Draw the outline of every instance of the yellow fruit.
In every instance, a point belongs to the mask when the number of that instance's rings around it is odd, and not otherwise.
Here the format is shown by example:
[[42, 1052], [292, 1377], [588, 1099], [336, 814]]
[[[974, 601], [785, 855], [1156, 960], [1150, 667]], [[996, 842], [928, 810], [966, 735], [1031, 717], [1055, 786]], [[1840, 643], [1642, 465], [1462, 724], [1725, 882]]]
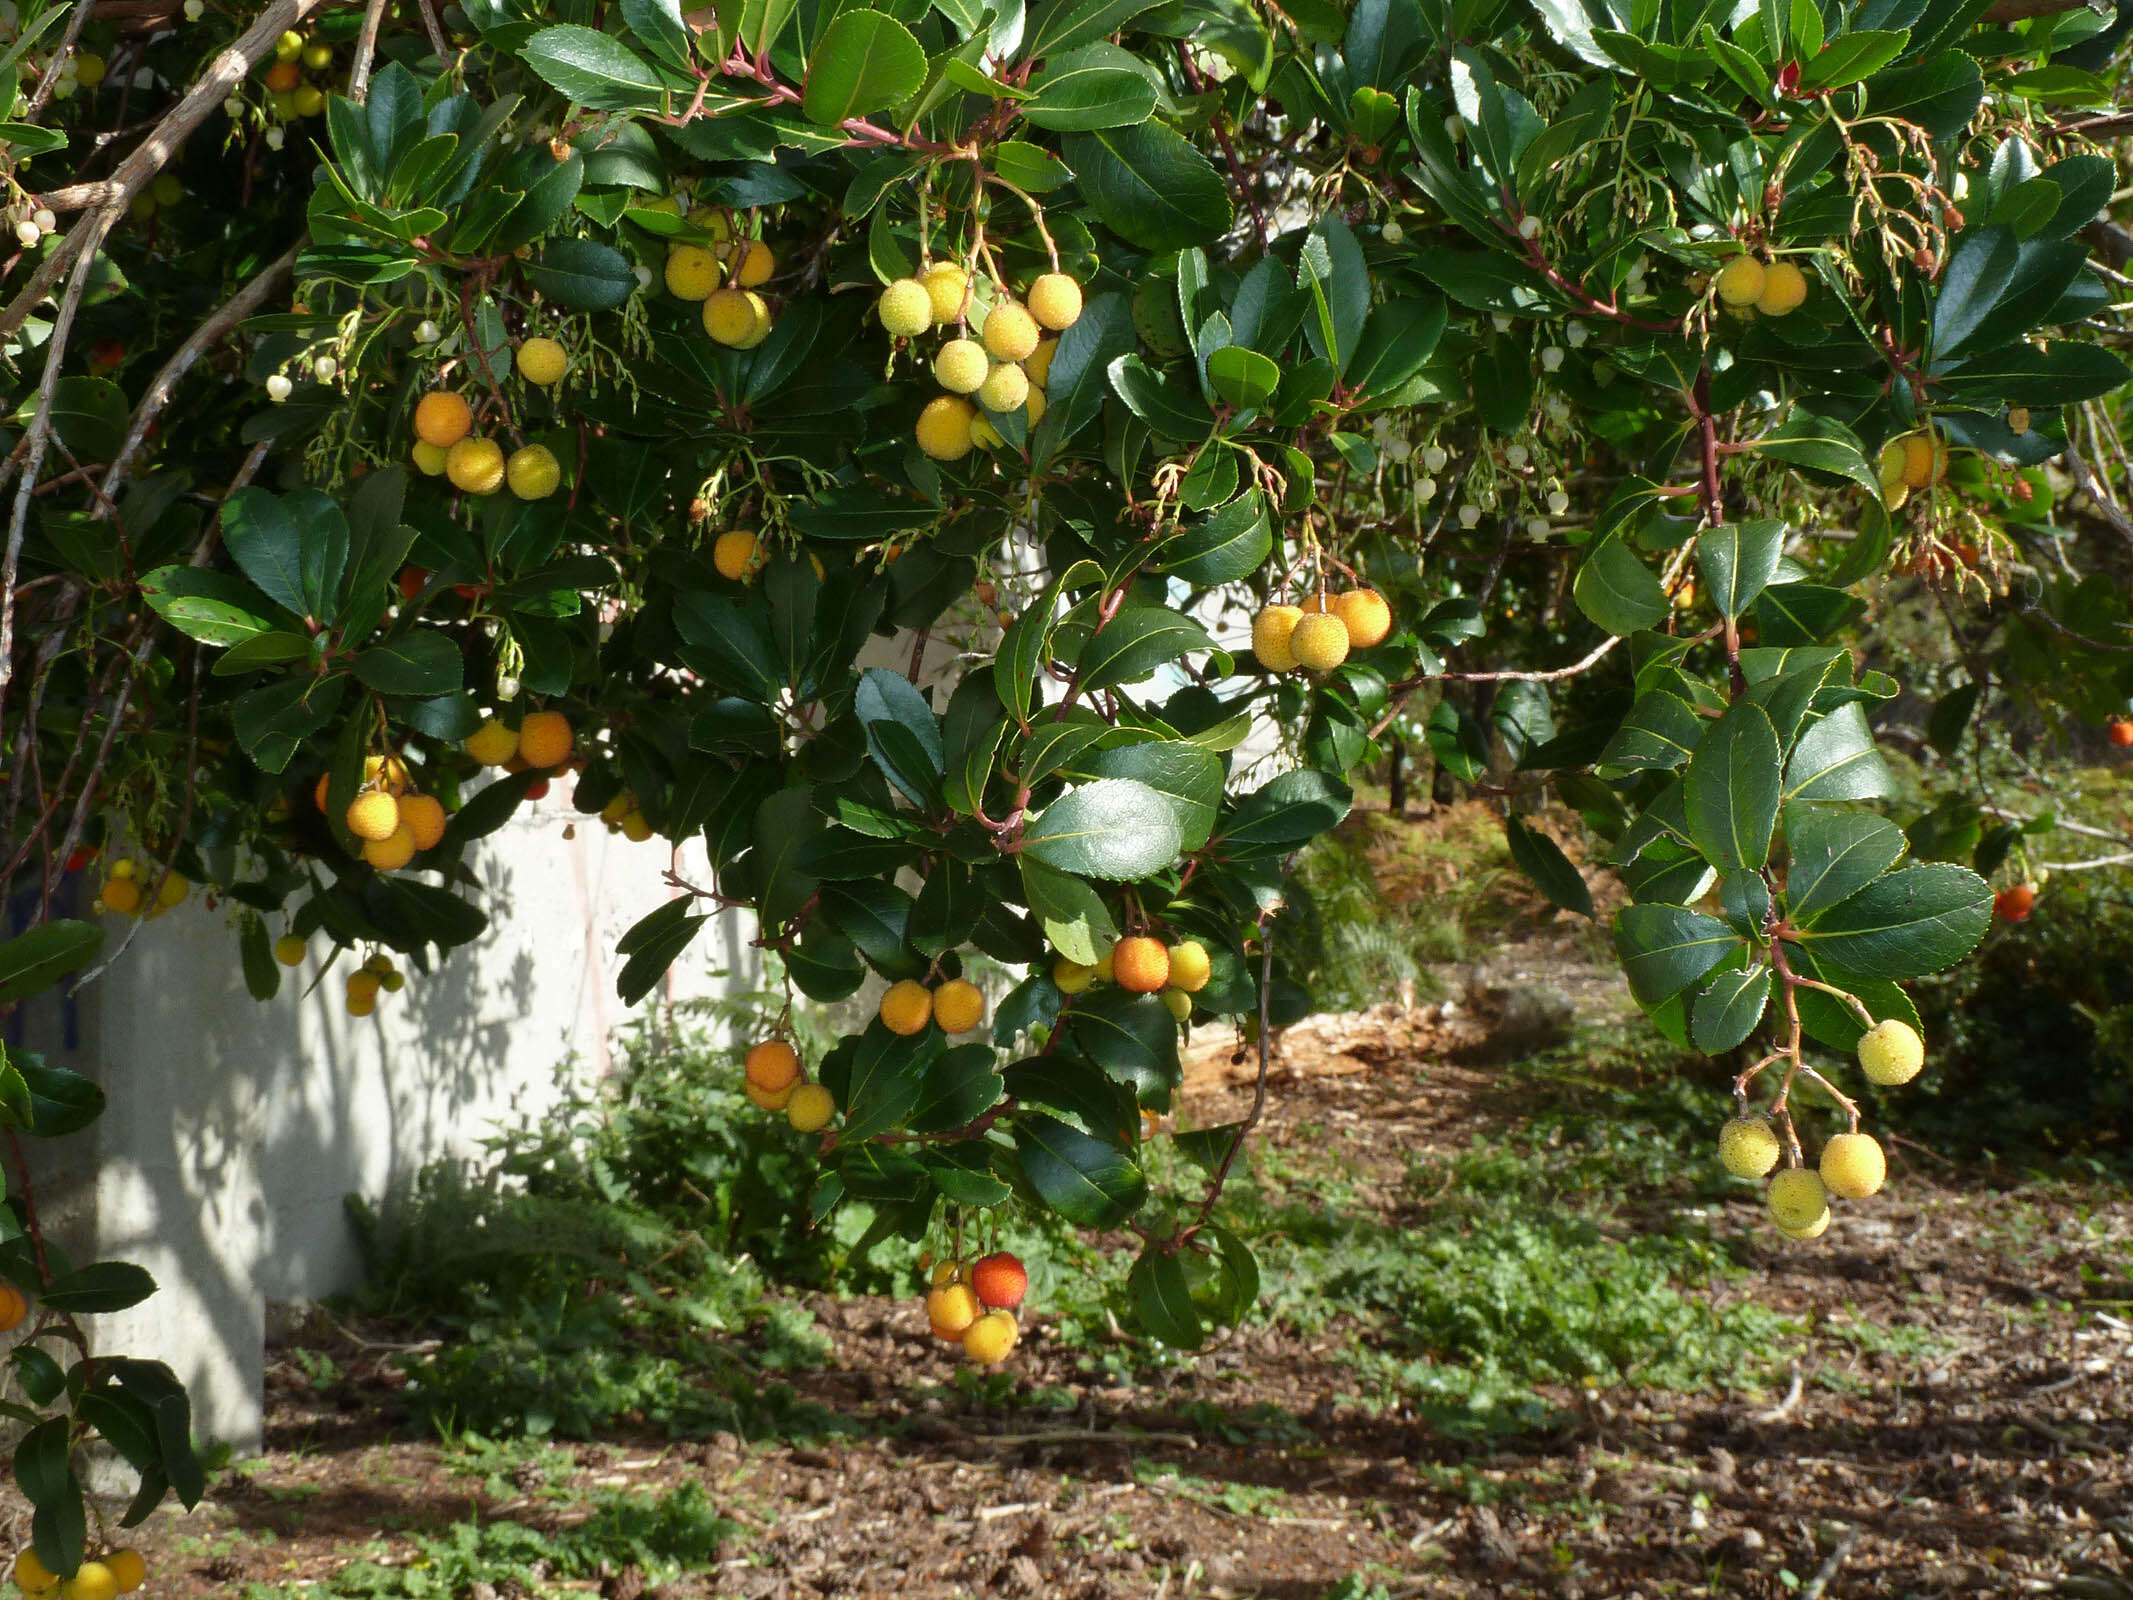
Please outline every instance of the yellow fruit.
[[107, 72], [107, 63], [103, 57], [95, 53], [83, 51], [75, 56], [77, 82], [83, 88], [93, 88], [103, 81]]
[[139, 876], [139, 864], [130, 857], [121, 857], [110, 863], [109, 874], [113, 879], [133, 880]]
[[543, 336], [535, 336], [522, 341], [516, 355], [516, 366], [521, 377], [530, 383], [544, 387], [557, 383], [568, 370], [569, 358], [563, 346], [556, 340]]
[[930, 1288], [940, 1288], [956, 1282], [966, 1277], [964, 1262], [951, 1258], [937, 1263], [932, 1269], [929, 1280]]
[[1780, 1224], [1777, 1231], [1788, 1238], [1798, 1240], [1809, 1240], [1819, 1237], [1829, 1229], [1832, 1218], [1829, 1208], [1825, 1205], [1817, 1217], [1805, 1226], [1795, 1228]]
[[1938, 482], [1945, 472], [1946, 456], [1945, 447], [1931, 429], [1905, 435], [1902, 441], [1905, 454], [1903, 481], [1910, 488], [1921, 489]]
[[787, 1085], [777, 1090], [765, 1090], [754, 1084], [744, 1082], [744, 1090], [748, 1099], [760, 1109], [773, 1112], [787, 1109], [800, 1086], [796, 1083]]
[[1094, 978], [1095, 968], [1071, 960], [1062, 956], [1055, 963], [1052, 970], [1052, 978], [1055, 985], [1063, 994], [1077, 995], [1087, 990]]
[[829, 1124], [835, 1113], [834, 1101], [829, 1091], [817, 1083], [798, 1085], [793, 1091], [787, 1109], [788, 1122], [793, 1129], [804, 1134], [819, 1132]]
[[1029, 427], [1033, 429], [1042, 419], [1047, 405], [1045, 393], [1041, 388], [1034, 387], [1034, 379], [1026, 397], [1025, 408]]
[[1779, 1226], [1800, 1229], [1808, 1228], [1827, 1208], [1827, 1195], [1823, 1180], [1813, 1171], [1803, 1168], [1790, 1168], [1780, 1172], [1771, 1180], [1766, 1195], [1766, 1206], [1773, 1221]]
[[1879, 1085], [1890, 1086], [1906, 1083], [1917, 1076], [1923, 1065], [1924, 1049], [1922, 1038], [1907, 1022], [1888, 1017], [1861, 1036], [1857, 1046], [1857, 1055], [1862, 1071], [1869, 1080]]
[[544, 445], [534, 444], [513, 451], [506, 464], [506, 478], [509, 489], [518, 499], [530, 501], [544, 499], [555, 492], [561, 481], [560, 464], [551, 450]]
[[791, 1045], [782, 1040], [772, 1039], [759, 1042], [747, 1052], [744, 1069], [747, 1080], [758, 1087], [772, 1091], [788, 1087], [799, 1080], [800, 1070], [799, 1058]]
[[1348, 656], [1350, 644], [1347, 628], [1338, 616], [1323, 613], [1301, 616], [1290, 634], [1289, 647], [1299, 665], [1317, 671], [1328, 671], [1342, 664]]
[[1050, 366], [1059, 342], [1056, 338], [1046, 338], [1041, 340], [1037, 348], [1023, 363], [1024, 370], [1031, 385], [1040, 390], [1047, 382]]
[[569, 758], [574, 745], [574, 733], [568, 717], [557, 711], [537, 711], [526, 714], [518, 734], [517, 753], [527, 767], [546, 770], [555, 768]]
[[982, 992], [974, 984], [962, 979], [952, 979], [939, 986], [932, 998], [933, 1018], [944, 1033], [954, 1035], [969, 1032], [982, 1022], [985, 1012], [985, 1002]]
[[732, 269], [732, 282], [741, 288], [748, 289], [761, 285], [771, 277], [775, 269], [775, 256], [768, 246], [759, 240], [749, 240], [728, 252], [729, 261], [738, 263]]
[[1371, 589], [1356, 589], [1336, 595], [1331, 602], [1332, 614], [1340, 619], [1347, 631], [1351, 647], [1358, 649], [1372, 648], [1383, 641], [1391, 632], [1392, 616], [1389, 605], [1381, 594]]
[[720, 575], [732, 581], [743, 582], [750, 580], [763, 563], [764, 555], [755, 533], [744, 530], [729, 530], [718, 537], [713, 546], [713, 565]]
[[898, 279], [886, 287], [877, 302], [877, 315], [886, 331], [899, 338], [911, 338], [927, 331], [934, 319], [932, 298], [923, 283], [913, 278]]
[[43, 1563], [32, 1548], [25, 1548], [18, 1556], [14, 1565], [13, 1574], [18, 1586], [27, 1591], [46, 1589], [56, 1584], [59, 1580]]
[[1878, 479], [1885, 495], [1905, 486], [1907, 471], [1907, 447], [1902, 439], [1890, 440], [1882, 449], [1877, 460]]
[[387, 839], [365, 843], [363, 850], [364, 859], [374, 868], [381, 871], [395, 871], [407, 866], [415, 853], [415, 843], [412, 831], [402, 823]]
[[891, 1032], [904, 1036], [916, 1035], [926, 1027], [931, 1017], [933, 996], [922, 984], [909, 979], [896, 982], [883, 994], [879, 1006], [879, 1019]]
[[978, 402], [988, 411], [1003, 413], [1022, 407], [1029, 393], [1029, 384], [1025, 373], [1019, 365], [1007, 363], [994, 366], [977, 391]]
[[1759, 1178], [1769, 1173], [1777, 1164], [1783, 1152], [1779, 1138], [1766, 1118], [1756, 1116], [1730, 1118], [1721, 1128], [1718, 1141], [1720, 1162], [1729, 1173], [1744, 1178]]
[[971, 426], [972, 435], [975, 445], [988, 451], [1003, 447], [1005, 443], [1005, 439], [985, 416], [981, 414], [973, 419]]
[[442, 475], [446, 469], [449, 453], [447, 448], [434, 445], [425, 440], [417, 439], [412, 448], [412, 460], [424, 475], [434, 477]]
[[1028, 310], [1033, 319], [1044, 328], [1055, 332], [1067, 329], [1077, 321], [1083, 308], [1082, 287], [1069, 275], [1055, 272], [1040, 276], [1031, 286], [1027, 296]]
[[[306, 42], [303, 36], [292, 30], [282, 32], [277, 40], [274, 52], [277, 62], [293, 62], [299, 58]], [[48, 1580], [56, 1582], [56, 1578]]]
[[986, 381], [991, 367], [984, 348], [976, 339], [959, 338], [946, 342], [936, 356], [933, 367], [933, 375], [941, 387], [957, 394], [969, 394], [978, 391]]
[[151, 186], [151, 192], [159, 208], [168, 208], [180, 203], [185, 193], [183, 183], [173, 174], [167, 172], [157, 176]]
[[767, 336], [772, 324], [767, 305], [760, 296], [749, 290], [727, 288], [719, 290], [704, 302], [703, 323], [706, 331], [715, 341], [733, 348], [750, 349], [760, 344]]
[[351, 1001], [362, 998], [374, 998], [381, 987], [380, 975], [366, 967], [349, 975], [345, 981], [345, 992]]
[[1196, 993], [1205, 987], [1211, 976], [1211, 960], [1205, 948], [1197, 942], [1187, 940], [1172, 946], [1169, 951], [1169, 984], [1189, 994]]
[[104, 884], [100, 897], [106, 910], [123, 915], [132, 915], [140, 908], [142, 892], [137, 882], [130, 879], [113, 877]]
[[1182, 1024], [1189, 1019], [1193, 1006], [1191, 994], [1181, 988], [1173, 986], [1161, 990], [1161, 999], [1175, 1021]]
[[442, 839], [446, 826], [446, 814], [442, 805], [435, 797], [426, 795], [408, 795], [399, 800], [400, 820], [410, 829], [417, 851], [433, 849]]
[[990, 1365], [1004, 1360], [1014, 1347], [1018, 1337], [1018, 1326], [1013, 1315], [1005, 1310], [992, 1310], [977, 1318], [964, 1333], [962, 1341], [965, 1354], [976, 1363]]
[[1156, 993], [1168, 984], [1170, 972], [1170, 954], [1160, 941], [1142, 934], [1120, 939], [1111, 952], [1114, 979], [1120, 987], [1134, 993]]
[[705, 301], [718, 286], [721, 273], [717, 259], [711, 250], [695, 244], [679, 243], [671, 246], [664, 267], [664, 285], [670, 296], [687, 301]]
[[1116, 944], [1102, 954], [1092, 971], [1092, 978], [1095, 982], [1109, 984], [1115, 982], [1114, 960], [1116, 953]]
[[973, 428], [977, 413], [971, 402], [957, 395], [942, 395], [929, 402], [920, 413], [915, 430], [916, 442], [923, 453], [938, 461], [957, 461], [969, 455], [975, 444]]
[[1765, 289], [1766, 271], [1762, 263], [1753, 256], [1743, 255], [1731, 259], [1717, 272], [1715, 281], [1718, 297], [1723, 304], [1736, 310], [1755, 305]]
[[1028, 310], [1010, 301], [995, 305], [986, 318], [983, 331], [984, 348], [995, 360], [1003, 362], [1019, 362], [1035, 352], [1040, 337], [1037, 323]]
[[115, 1600], [119, 1592], [119, 1583], [109, 1566], [100, 1561], [87, 1560], [80, 1564], [73, 1578], [65, 1581], [60, 1585], [61, 1600]]
[[926, 1310], [934, 1332], [943, 1339], [958, 1340], [981, 1317], [982, 1309], [975, 1293], [968, 1285], [960, 1282], [952, 1282], [929, 1291], [926, 1300]]
[[138, 1552], [130, 1548], [122, 1548], [112, 1552], [104, 1559], [117, 1581], [121, 1593], [129, 1593], [142, 1587], [146, 1577], [145, 1561]]
[[414, 425], [418, 438], [435, 447], [448, 449], [466, 437], [472, 425], [472, 411], [466, 400], [452, 391], [432, 391], [421, 398], [416, 407]]
[[301, 54], [301, 59], [305, 67], [313, 71], [322, 71], [331, 65], [333, 58], [333, 50], [329, 44], [322, 42], [314, 42], [306, 47]]
[[653, 826], [641, 811], [633, 811], [623, 818], [619, 825], [621, 833], [632, 842], [644, 842], [652, 837], [654, 832]]
[[1829, 1192], [1847, 1199], [1862, 1199], [1879, 1191], [1886, 1179], [1886, 1157], [1879, 1143], [1868, 1134], [1849, 1132], [1834, 1136], [1825, 1144], [1819, 1163], [1820, 1179]]
[[926, 289], [931, 303], [933, 324], [946, 325], [963, 319], [969, 292], [969, 277], [960, 266], [945, 262], [935, 264], [922, 273], [919, 280]]
[[465, 741], [464, 750], [484, 766], [502, 766], [516, 755], [518, 748], [518, 733], [500, 720], [492, 717], [486, 720], [480, 729]]
[[446, 476], [453, 485], [467, 493], [485, 495], [493, 493], [503, 484], [506, 473], [506, 460], [501, 445], [483, 436], [463, 439], [449, 450], [446, 465]]
[[307, 943], [302, 937], [291, 933], [278, 938], [273, 947], [274, 956], [279, 963], [288, 967], [295, 967], [301, 964], [307, 952]]
[[324, 109], [326, 102], [325, 93], [314, 85], [307, 84], [298, 88], [291, 97], [292, 108], [299, 117], [314, 117]]
[[1755, 303], [1758, 311], [1767, 316], [1781, 317], [1796, 309], [1806, 299], [1807, 281], [1800, 268], [1785, 260], [1772, 263], [1765, 271], [1760, 291]]
[[381, 841], [390, 838], [400, 824], [398, 801], [389, 793], [374, 791], [358, 795], [349, 806], [344, 818], [348, 831], [356, 837], [368, 841]]
[[1292, 671], [1298, 662], [1292, 647], [1293, 635], [1304, 614], [1298, 606], [1284, 604], [1271, 604], [1262, 609], [1255, 618], [1252, 627], [1252, 650], [1259, 662], [1271, 672]]
[[167, 910], [186, 900], [191, 886], [189, 880], [175, 870], [170, 870], [165, 875], [157, 891], [156, 897], [158, 910]]

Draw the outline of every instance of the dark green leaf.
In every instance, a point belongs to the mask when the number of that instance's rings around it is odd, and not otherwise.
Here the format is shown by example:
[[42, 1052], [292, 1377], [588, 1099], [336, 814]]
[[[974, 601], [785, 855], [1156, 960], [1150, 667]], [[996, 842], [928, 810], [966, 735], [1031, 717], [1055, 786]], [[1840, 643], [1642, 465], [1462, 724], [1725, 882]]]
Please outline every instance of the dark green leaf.
[[1025, 1116], [1016, 1121], [1016, 1143], [1026, 1177], [1046, 1205], [1068, 1221], [1087, 1228], [1111, 1228], [1136, 1213], [1147, 1197], [1147, 1181], [1135, 1163], [1117, 1146], [1084, 1133], [1051, 1116], [1041, 1113]]

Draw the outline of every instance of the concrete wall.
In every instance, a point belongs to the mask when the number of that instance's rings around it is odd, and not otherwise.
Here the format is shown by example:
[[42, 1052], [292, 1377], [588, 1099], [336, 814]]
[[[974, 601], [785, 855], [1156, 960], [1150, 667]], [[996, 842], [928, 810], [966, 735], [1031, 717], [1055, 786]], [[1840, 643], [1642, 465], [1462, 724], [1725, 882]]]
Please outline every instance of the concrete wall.
[[[38, 1147], [40, 1211], [77, 1260], [116, 1257], [140, 1262], [157, 1277], [160, 1292], [134, 1311], [90, 1319], [99, 1349], [167, 1360], [192, 1387], [199, 1433], [248, 1449], [259, 1442], [265, 1302], [315, 1298], [354, 1285], [362, 1267], [342, 1204], [349, 1193], [385, 1197], [431, 1159], [469, 1149], [498, 1122], [535, 1117], [555, 1100], [561, 1066], [589, 1076], [606, 1070], [614, 1031], [660, 998], [627, 1010], [616, 997], [614, 944], [625, 928], [674, 893], [660, 880], [674, 856], [662, 841], [633, 844], [574, 812], [558, 791], [486, 842], [474, 864], [495, 919], [486, 935], [356, 1020], [343, 1007], [347, 957], [307, 995], [327, 948], [324, 939], [265, 1006], [245, 991], [225, 913], [192, 901], [142, 929], [122, 961], [63, 1006], [56, 1001], [25, 1019], [26, 1043], [108, 1087], [111, 1108], [88, 1132]], [[750, 919], [729, 913], [706, 928], [669, 980], [677, 996], [709, 992], [709, 969], [752, 970]], [[705, 882], [699, 845], [680, 870]], [[126, 924], [107, 918], [114, 941]]]

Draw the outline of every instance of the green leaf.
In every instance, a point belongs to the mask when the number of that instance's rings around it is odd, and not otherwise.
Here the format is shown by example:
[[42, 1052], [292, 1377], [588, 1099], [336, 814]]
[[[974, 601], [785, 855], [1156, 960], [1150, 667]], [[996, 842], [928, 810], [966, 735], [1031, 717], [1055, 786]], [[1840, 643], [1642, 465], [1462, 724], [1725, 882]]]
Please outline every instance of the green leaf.
[[1005, 1091], [994, 1048], [981, 1042], [954, 1046], [932, 1059], [926, 1068], [919, 1092], [905, 1123], [913, 1133], [940, 1132], [965, 1127], [1001, 1101]]
[[1210, 836], [1224, 794], [1224, 768], [1218, 754], [1192, 742], [1166, 740], [1087, 750], [1066, 764], [1065, 770], [1084, 777], [1136, 779], [1165, 798], [1179, 827], [1179, 854], [1191, 854], [1204, 847]]
[[15, 1003], [47, 988], [64, 977], [89, 965], [105, 943], [103, 931], [95, 925], [75, 920], [57, 919], [41, 924], [0, 945], [0, 1003]]
[[931, 1028], [913, 1037], [894, 1034], [876, 1018], [860, 1037], [845, 1088], [845, 1121], [839, 1139], [849, 1145], [901, 1126], [918, 1102], [932, 1057], [942, 1049], [942, 1037]]
[[1887, 797], [1895, 792], [1894, 778], [1876, 747], [1862, 706], [1854, 701], [1838, 707], [1807, 727], [1796, 742], [1786, 767], [1786, 800], [1860, 800]]
[[1991, 919], [1992, 890], [1974, 872], [1951, 863], [1927, 863], [1894, 870], [1822, 914], [1798, 940], [1818, 961], [1868, 977], [1913, 978], [1942, 970], [1969, 954], [1983, 936]]
[[544, 246], [539, 260], [525, 265], [526, 278], [543, 296], [573, 311], [609, 311], [623, 304], [637, 286], [629, 259], [609, 245], [586, 239], [556, 239]]
[[1084, 996], [1071, 1011], [1063, 1012], [1058, 1025], [1071, 1043], [1115, 1080], [1130, 1088], [1139, 1104], [1155, 1107], [1167, 1106], [1181, 1080], [1177, 1025], [1158, 996], [1136, 994], [1117, 987], [1107, 987]]
[[1077, 664], [1080, 687], [1088, 694], [1121, 684], [1138, 682], [1190, 651], [1214, 649], [1214, 643], [1194, 620], [1166, 606], [1125, 606], [1082, 646]]
[[1280, 775], [1240, 800], [1228, 822], [1217, 831], [1222, 859], [1243, 860], [1282, 854], [1335, 827], [1346, 817], [1353, 801], [1352, 791], [1335, 776], [1311, 769], [1301, 769]]
[[119, 1261], [96, 1262], [54, 1279], [39, 1296], [46, 1306], [77, 1314], [100, 1314], [126, 1310], [154, 1295], [157, 1286], [151, 1274], [134, 1263]]
[[1069, 53], [1048, 58], [1041, 73], [1029, 82], [1030, 97], [1019, 109], [1032, 125], [1058, 132], [1092, 131], [1141, 123], [1153, 113], [1157, 100], [1156, 83], [1139, 57], [1109, 42], [1095, 42]]
[[1899, 862], [1907, 846], [1905, 835], [1894, 823], [1872, 813], [1847, 811], [1795, 803], [1785, 809], [1785, 829], [1792, 860], [1785, 881], [1787, 917], [1797, 924], [1811, 925], [1821, 913], [1846, 900]]
[[295, 517], [281, 499], [261, 488], [247, 487], [228, 497], [222, 508], [223, 543], [246, 577], [272, 600], [298, 616], [310, 615], [305, 593], [303, 536]]
[[[55, 384], [50, 422], [61, 443], [81, 461], [107, 461], [114, 457], [123, 445], [129, 414], [125, 393], [109, 378], [69, 374]], [[38, 404], [33, 390], [16, 409], [13, 420], [24, 427], [33, 420]]]
[[1619, 537], [1607, 536], [1590, 548], [1573, 583], [1573, 598], [1590, 621], [1613, 635], [1623, 636], [1658, 625], [1670, 612], [1666, 591], [1649, 568]]
[[1803, 92], [1844, 88], [1877, 72], [1901, 55], [1909, 38], [1908, 30], [1859, 29], [1831, 40], [1803, 66], [1799, 87]]
[[1279, 386], [1281, 375], [1279, 367], [1268, 357], [1241, 345], [1227, 345], [1212, 351], [1207, 358], [1206, 367], [1208, 380], [1218, 399], [1233, 410], [1252, 410], [1265, 406], [1273, 397]]
[[945, 765], [939, 722], [924, 694], [899, 672], [873, 667], [864, 673], [854, 699], [854, 708], [865, 729], [869, 753], [885, 776], [915, 803], [925, 808], [941, 804], [940, 781]]
[[1211, 587], [1243, 579], [1264, 564], [1273, 546], [1265, 499], [1256, 489], [1249, 490], [1186, 529], [1163, 548], [1164, 569], [1169, 576], [1194, 587]]
[[463, 686], [460, 650], [450, 636], [437, 629], [417, 628], [362, 652], [353, 661], [354, 675], [364, 684], [381, 692], [430, 698], [451, 693]]
[[54, 1504], [71, 1495], [78, 1495], [69, 1461], [69, 1419], [57, 1416], [40, 1423], [25, 1434], [15, 1448], [14, 1469], [17, 1482], [32, 1505], [42, 1507]]
[[1551, 902], [1564, 909], [1589, 917], [1594, 914], [1589, 888], [1575, 866], [1552, 838], [1533, 829], [1515, 815], [1506, 817], [1507, 837], [1513, 860]]
[[1149, 1243], [1129, 1271], [1125, 1285], [1136, 1325], [1162, 1344], [1180, 1350], [1198, 1349], [1206, 1340], [1206, 1328], [1194, 1304], [1183, 1265], [1176, 1254]]
[[1234, 218], [1228, 184], [1188, 140], [1164, 124], [1152, 120], [1129, 128], [1064, 135], [1062, 153], [1074, 171], [1083, 197], [1100, 220], [1121, 238], [1149, 250], [1169, 250], [1212, 241], [1228, 230]]
[[1634, 997], [1648, 1012], [1671, 999], [1742, 948], [1744, 941], [1720, 920], [1678, 906], [1641, 903], [1624, 908], [1614, 919], [1614, 942]]
[[1153, 8], [1158, 0], [1046, 0], [1030, 9], [1022, 57], [1034, 60], [1045, 59], [1118, 32], [1127, 21]]
[[1691, 1008], [1690, 1034], [1697, 1048], [1708, 1055], [1716, 1055], [1736, 1047], [1749, 1036], [1766, 1011], [1773, 977], [1768, 966], [1757, 965], [1747, 969], [1731, 968], [1718, 972], [1698, 994]]
[[1118, 881], [1140, 880], [1168, 866], [1178, 856], [1181, 834], [1177, 820], [1165, 796], [1134, 779], [1100, 779], [1069, 790], [1030, 822], [1021, 840], [1021, 852], [1060, 872]]
[[816, 125], [828, 127], [895, 105], [920, 90], [926, 79], [925, 53], [909, 30], [884, 11], [846, 10], [837, 15], [810, 53], [802, 103], [803, 113]]
[[1723, 616], [1736, 619], [1776, 576], [1786, 531], [1783, 522], [1764, 520], [1738, 524], [1724, 524], [1708, 529], [1698, 537], [1695, 558], [1707, 595]]
[[1085, 879], [1055, 870], [1025, 852], [1018, 859], [1027, 904], [1055, 948], [1070, 959], [1085, 965], [1095, 965], [1117, 937], [1116, 925], [1106, 905]]
[[39, 1346], [25, 1343], [16, 1346], [10, 1353], [10, 1359], [15, 1368], [24, 1393], [35, 1406], [48, 1406], [65, 1388], [65, 1373], [56, 1360]]
[[1111, 1228], [1136, 1213], [1147, 1197], [1147, 1181], [1136, 1164], [1115, 1145], [1084, 1133], [1047, 1114], [1037, 1113], [1016, 1120], [1016, 1144], [1026, 1178], [1046, 1205], [1068, 1221], [1087, 1228]]
[[626, 938], [633, 940], [617, 982], [618, 995], [626, 1006], [638, 1003], [658, 984], [676, 959], [686, 950], [709, 917], [688, 914], [694, 900], [683, 896], [667, 903], [635, 924]]
[[583, 26], [565, 24], [541, 29], [520, 48], [519, 55], [534, 72], [575, 104], [597, 110], [626, 111], [655, 111], [667, 108], [678, 84], [613, 37]]
[[[101, 1115], [106, 1103], [102, 1087], [69, 1069], [48, 1065], [34, 1052], [9, 1051], [9, 1060], [23, 1080], [29, 1099], [28, 1131], [37, 1138], [57, 1138], [85, 1129]], [[16, 1112], [6, 1113], [12, 1122]]]
[[1600, 778], [1613, 780], [1639, 770], [1674, 770], [1690, 758], [1709, 725], [1684, 698], [1663, 690], [1654, 690], [1639, 696], [1600, 754], [1594, 770]]
[[2058, 340], [2041, 347], [2016, 343], [1966, 359], [1929, 380], [1950, 399], [1996, 412], [2012, 404], [2041, 409], [2070, 405], [2107, 395], [2125, 386], [2133, 374], [2119, 357], [2100, 346], [2072, 340]]
[[1733, 704], [1702, 739], [1685, 772], [1684, 797], [1692, 839], [1706, 859], [1718, 867], [1759, 869], [1766, 860], [1779, 806], [1781, 759], [1778, 741], [1767, 714], [1755, 703], [1743, 699]]
[[624, 22], [642, 43], [667, 66], [679, 72], [693, 71], [693, 39], [682, 19], [677, 0], [620, 0], [620, 11]]

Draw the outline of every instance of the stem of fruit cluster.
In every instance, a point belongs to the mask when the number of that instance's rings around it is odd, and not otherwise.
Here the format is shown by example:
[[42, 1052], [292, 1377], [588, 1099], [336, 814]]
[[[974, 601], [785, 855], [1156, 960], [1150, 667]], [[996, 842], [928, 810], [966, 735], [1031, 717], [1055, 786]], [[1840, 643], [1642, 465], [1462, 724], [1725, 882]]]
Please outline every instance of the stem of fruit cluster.
[[1819, 980], [1796, 976], [1789, 980], [1796, 987], [1810, 988], [1830, 995], [1846, 1005], [1870, 1028], [1876, 1025], [1876, 1020], [1866, 1006], [1854, 995], [1838, 987]]

